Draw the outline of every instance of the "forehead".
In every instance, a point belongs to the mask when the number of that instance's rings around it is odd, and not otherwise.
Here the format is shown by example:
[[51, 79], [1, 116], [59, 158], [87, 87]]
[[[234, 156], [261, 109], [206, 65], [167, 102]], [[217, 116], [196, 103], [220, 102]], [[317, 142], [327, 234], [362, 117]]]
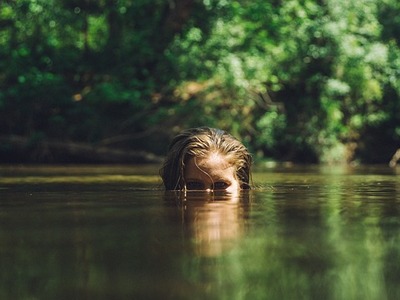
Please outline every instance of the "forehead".
[[213, 153], [206, 157], [193, 157], [188, 160], [185, 169], [185, 177], [187, 178], [198, 179], [209, 176], [214, 179], [225, 179], [223, 178], [231, 179], [235, 177], [235, 167], [230, 162], [226, 156], [221, 155], [217, 153]]

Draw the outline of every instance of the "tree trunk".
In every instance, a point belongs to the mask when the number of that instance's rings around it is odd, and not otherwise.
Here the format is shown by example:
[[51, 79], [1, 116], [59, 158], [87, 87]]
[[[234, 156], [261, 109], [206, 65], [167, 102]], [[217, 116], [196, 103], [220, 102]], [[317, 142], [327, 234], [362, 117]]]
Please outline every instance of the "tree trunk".
[[7, 145], [12, 149], [20, 153], [25, 153], [29, 156], [35, 156], [41, 158], [38, 160], [46, 160], [47, 157], [71, 158], [72, 161], [77, 160], [87, 162], [112, 163], [160, 163], [162, 158], [151, 153], [143, 151], [132, 151], [112, 148], [82, 143], [57, 141], [51, 140], [39, 140], [35, 141], [31, 138], [22, 136], [1, 136], [0, 141], [1, 145]]

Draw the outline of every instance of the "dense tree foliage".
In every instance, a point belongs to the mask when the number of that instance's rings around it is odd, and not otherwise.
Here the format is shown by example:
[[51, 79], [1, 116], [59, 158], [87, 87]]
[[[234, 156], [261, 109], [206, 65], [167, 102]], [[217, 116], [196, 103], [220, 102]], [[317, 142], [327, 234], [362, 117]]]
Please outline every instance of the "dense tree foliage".
[[42, 141], [61, 141], [146, 151], [163, 154], [170, 136], [187, 127], [205, 125], [226, 129], [242, 139], [257, 156], [279, 160], [291, 160], [303, 162], [346, 162], [356, 160], [367, 162], [388, 162], [400, 141], [400, 47], [400, 4], [394, 0], [290, 0], [286, 1], [162, 0], [9, 0], [0, 2], [0, 136], [3, 141], [0, 148], [4, 160], [11, 160], [10, 153], [16, 153], [14, 144], [7, 142], [7, 137], [18, 136], [28, 138], [26, 160], [58, 160], [45, 146]]

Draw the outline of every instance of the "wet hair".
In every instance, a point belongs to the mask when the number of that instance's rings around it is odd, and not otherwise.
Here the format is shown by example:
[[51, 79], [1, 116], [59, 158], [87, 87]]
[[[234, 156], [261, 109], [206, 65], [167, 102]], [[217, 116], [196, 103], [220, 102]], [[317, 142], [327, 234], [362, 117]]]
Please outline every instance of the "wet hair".
[[176, 136], [172, 141], [169, 147], [167, 155], [163, 166], [159, 172], [166, 190], [181, 190], [185, 188], [184, 175], [184, 170], [186, 162], [192, 157], [198, 157], [205, 158], [214, 152], [223, 156], [235, 167], [237, 179], [242, 189], [250, 189], [250, 172], [252, 161], [252, 157], [244, 145], [234, 137], [225, 131], [218, 129], [206, 127], [199, 127], [186, 130]]

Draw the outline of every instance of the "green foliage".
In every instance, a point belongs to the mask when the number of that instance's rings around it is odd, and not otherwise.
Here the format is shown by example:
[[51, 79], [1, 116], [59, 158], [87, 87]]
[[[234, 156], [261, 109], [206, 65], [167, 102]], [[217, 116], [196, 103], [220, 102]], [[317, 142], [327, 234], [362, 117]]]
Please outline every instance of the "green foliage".
[[368, 161], [387, 161], [389, 153], [378, 153], [373, 158], [375, 140], [388, 145], [387, 151], [394, 151], [400, 139], [399, 129], [400, 91], [399, 4], [393, 0], [346, 0], [318, 2], [313, 0], [273, 2], [258, 1], [188, 0], [163, 1], [131, 0], [116, 1], [22, 0], [0, 2], [0, 121], [0, 135], [17, 134], [27, 136], [38, 134], [43, 137], [101, 143], [112, 140], [124, 141], [116, 146], [136, 147], [158, 152], [166, 138], [186, 127], [204, 125], [220, 127], [231, 132], [243, 140], [254, 153], [274, 159], [310, 162], [343, 162], [359, 158]]

